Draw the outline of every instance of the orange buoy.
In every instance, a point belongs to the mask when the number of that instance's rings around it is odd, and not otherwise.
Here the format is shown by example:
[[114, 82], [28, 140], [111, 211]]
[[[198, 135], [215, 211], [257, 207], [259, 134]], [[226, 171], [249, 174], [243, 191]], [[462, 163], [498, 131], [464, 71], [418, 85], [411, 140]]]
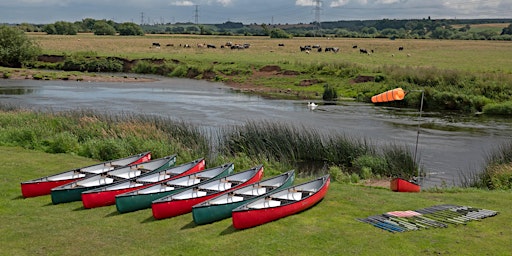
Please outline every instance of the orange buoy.
[[402, 88], [397, 88], [382, 93], [374, 96], [371, 99], [372, 103], [386, 102], [398, 100], [403, 100], [405, 96], [406, 93], [405, 92]]

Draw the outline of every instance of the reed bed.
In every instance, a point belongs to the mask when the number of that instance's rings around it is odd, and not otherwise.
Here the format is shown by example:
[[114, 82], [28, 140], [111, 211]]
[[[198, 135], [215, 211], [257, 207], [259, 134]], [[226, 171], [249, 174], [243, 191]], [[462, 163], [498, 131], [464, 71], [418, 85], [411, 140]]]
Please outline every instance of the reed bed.
[[343, 135], [325, 135], [313, 129], [267, 121], [250, 121], [240, 126], [224, 127], [216, 132], [207, 131], [195, 125], [158, 116], [147, 115], [99, 113], [94, 111], [44, 112], [20, 110], [5, 105], [0, 113], [0, 146], [17, 146], [52, 153], [69, 153], [100, 160], [112, 159], [144, 151], [152, 151], [155, 158], [177, 153], [184, 162], [206, 156], [211, 164], [220, 163], [227, 160], [241, 162], [243, 167], [248, 167], [257, 163], [265, 163], [271, 166], [278, 166], [284, 170], [294, 167], [302, 176], [323, 174], [327, 172], [330, 166], [339, 166], [346, 172], [361, 175], [363, 168], [382, 176], [401, 175], [407, 177], [414, 175], [416, 169], [408, 149], [391, 146], [381, 149], [365, 140], [350, 138]]
[[484, 170], [474, 176], [470, 186], [494, 190], [496, 189], [501, 190], [508, 190], [512, 189], [512, 140], [504, 143], [496, 147], [496, 149], [492, 151], [487, 154], [486, 164], [484, 166]]

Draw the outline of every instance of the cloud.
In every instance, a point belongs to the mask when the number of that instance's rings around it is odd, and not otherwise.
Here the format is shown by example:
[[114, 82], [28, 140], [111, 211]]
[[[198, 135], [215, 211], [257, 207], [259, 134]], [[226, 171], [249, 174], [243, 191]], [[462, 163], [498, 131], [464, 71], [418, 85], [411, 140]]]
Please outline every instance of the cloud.
[[295, 5], [300, 6], [314, 6], [316, 5], [316, 1], [312, 0], [296, 0], [296, 1]]
[[349, 3], [351, 1], [349, 0], [335, 0], [337, 1], [332, 1], [329, 6], [332, 7], [340, 7], [345, 5]]
[[171, 3], [171, 5], [178, 6], [191, 6], [195, 5], [192, 1], [188, 1], [186, 0], [184, 1], [178, 1]]
[[230, 0], [217, 0], [215, 1], [223, 6], [227, 6], [232, 4], [232, 1]]

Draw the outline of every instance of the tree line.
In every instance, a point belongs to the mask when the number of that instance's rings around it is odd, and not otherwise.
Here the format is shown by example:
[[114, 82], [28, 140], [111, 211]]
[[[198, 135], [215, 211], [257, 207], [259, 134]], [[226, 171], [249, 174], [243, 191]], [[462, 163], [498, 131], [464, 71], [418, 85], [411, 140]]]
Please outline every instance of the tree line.
[[[72, 22], [60, 21], [50, 24], [38, 25], [23, 23], [17, 27], [27, 32], [37, 31], [49, 34], [72, 35], [79, 33], [93, 33], [97, 35], [117, 35], [173, 34], [230, 35], [261, 36], [269, 36], [275, 38], [310, 37], [380, 38], [401, 39], [446, 39], [469, 40], [512, 40], [512, 19], [467, 19], [463, 20], [447, 19], [434, 20], [429, 18], [425, 19], [393, 20], [387, 19], [377, 20], [329, 21], [318, 24], [314, 22], [307, 24], [245, 24], [230, 21], [220, 24], [204, 24], [186, 23], [164, 24], [149, 24], [139, 25], [132, 22], [118, 23], [111, 20], [96, 20], [89, 17], [80, 21]], [[484, 28], [477, 28], [476, 24], [492, 24], [501, 23], [505, 26], [491, 26]]]

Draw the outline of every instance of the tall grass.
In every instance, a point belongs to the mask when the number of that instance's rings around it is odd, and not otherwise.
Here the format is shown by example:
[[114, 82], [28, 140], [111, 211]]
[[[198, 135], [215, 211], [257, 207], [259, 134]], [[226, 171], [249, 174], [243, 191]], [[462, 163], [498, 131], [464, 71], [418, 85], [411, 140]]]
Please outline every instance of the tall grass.
[[155, 157], [160, 157], [178, 152], [186, 159], [203, 156], [207, 153], [208, 149], [207, 141], [199, 131], [197, 127], [191, 126], [183, 122], [168, 120], [157, 116], [117, 115], [87, 111], [77, 111], [54, 113], [47, 113], [31, 111], [15, 110], [7, 111], [3, 110], [1, 114], [0, 123], [0, 144], [8, 146], [19, 146], [51, 153], [70, 153], [101, 160], [113, 159], [143, 151], [152, 151]]
[[234, 156], [240, 153], [247, 155], [262, 157], [276, 161], [290, 163], [294, 165], [307, 163], [312, 164], [322, 171], [326, 171], [329, 166], [341, 166], [350, 173], [361, 174], [369, 168], [375, 174], [386, 176], [402, 176], [409, 177], [415, 175], [416, 165], [411, 154], [405, 148], [392, 145], [380, 150], [365, 139], [350, 138], [340, 134], [324, 135], [313, 129], [279, 123], [263, 122], [257, 122], [253, 121], [241, 126], [234, 127], [222, 133], [221, 149], [224, 154]]
[[335, 134], [325, 135], [313, 129], [267, 121], [250, 121], [241, 126], [224, 127], [216, 132], [206, 131], [194, 125], [161, 117], [149, 115], [121, 114], [116, 115], [89, 111], [76, 111], [53, 113], [17, 110], [8, 107], [0, 113], [0, 146], [17, 146], [52, 153], [69, 153], [91, 158], [103, 160], [113, 159], [143, 151], [152, 151], [155, 158], [176, 153], [183, 159], [190, 160], [200, 157], [207, 157], [211, 163], [219, 163], [227, 160], [243, 162], [242, 166], [248, 166], [257, 163], [265, 163], [270, 166], [278, 166], [285, 169], [295, 168], [304, 175], [326, 173], [330, 166], [339, 166], [348, 172], [361, 176], [368, 176], [364, 171], [369, 171], [378, 175], [387, 176], [399, 175], [407, 177], [415, 174], [416, 169], [408, 149], [391, 146], [380, 149], [366, 141]]
[[493, 189], [504, 189], [508, 190], [512, 189], [512, 140], [504, 143], [500, 145], [494, 150], [490, 152], [487, 156], [486, 163], [482, 172], [477, 175], [471, 184], [471, 186], [480, 188]]

